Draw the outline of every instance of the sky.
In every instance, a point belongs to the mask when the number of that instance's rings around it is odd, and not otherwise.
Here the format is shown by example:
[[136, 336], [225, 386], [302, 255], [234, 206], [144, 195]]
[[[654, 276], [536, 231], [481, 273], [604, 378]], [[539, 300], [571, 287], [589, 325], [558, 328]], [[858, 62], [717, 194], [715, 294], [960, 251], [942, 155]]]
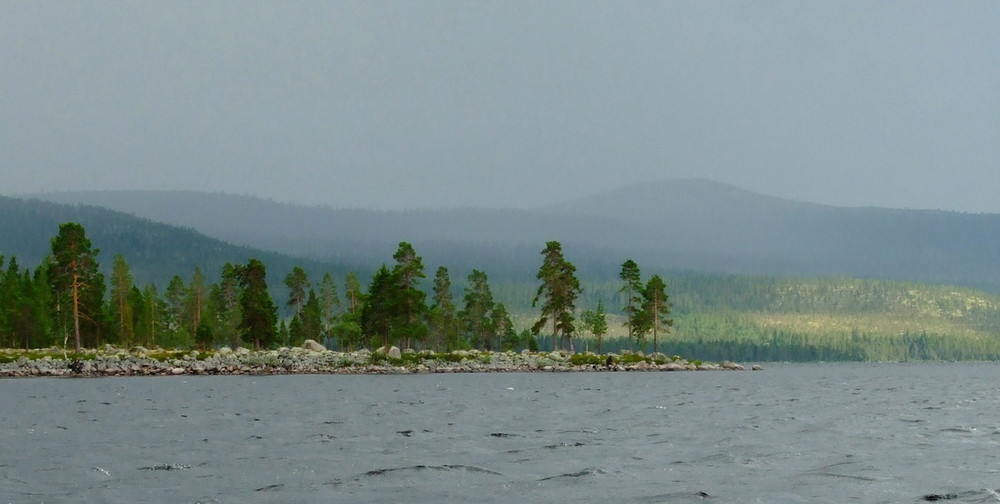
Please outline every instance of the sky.
[[777, 196], [835, 205], [941, 209], [1000, 214], [1000, 1], [578, 1], [204, 1], [143, 2], [0, 0], [0, 194], [69, 190], [176, 189], [243, 194], [309, 205], [398, 209], [434, 207], [533, 207], [630, 185], [673, 178], [706, 178]]

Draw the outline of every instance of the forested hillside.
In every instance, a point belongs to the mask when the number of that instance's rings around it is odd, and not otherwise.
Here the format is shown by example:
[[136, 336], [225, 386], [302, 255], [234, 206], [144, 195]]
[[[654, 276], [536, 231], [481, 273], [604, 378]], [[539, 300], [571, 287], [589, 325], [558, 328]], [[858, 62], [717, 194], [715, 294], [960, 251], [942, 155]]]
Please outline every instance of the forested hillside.
[[[1000, 300], [994, 295], [964, 287], [842, 277], [813, 278], [710, 273], [665, 268], [641, 262], [644, 281], [654, 274], [665, 278], [675, 327], [660, 340], [663, 351], [703, 360], [839, 360], [1000, 359]], [[364, 261], [348, 266], [327, 264], [228, 244], [191, 231], [92, 206], [60, 205], [34, 200], [0, 198], [0, 266], [9, 265], [1, 283], [16, 290], [0, 295], [0, 321], [32, 320], [31, 310], [19, 311], [17, 290], [36, 293], [46, 281], [44, 272], [29, 273], [51, 252], [52, 237], [64, 221], [82, 222], [98, 254], [108, 289], [102, 295], [111, 297], [115, 255], [122, 254], [134, 279], [136, 304], [163, 295], [164, 311], [173, 305], [174, 317], [190, 316], [192, 292], [222, 289], [224, 264], [244, 265], [251, 256], [267, 269], [270, 294], [280, 308], [279, 321], [287, 342], [292, 334], [311, 334], [333, 345], [365, 345], [362, 325], [344, 318], [350, 302], [359, 311], [373, 288], [379, 288], [379, 263], [391, 264], [398, 243], [383, 246]], [[450, 253], [474, 251], [459, 264], [430, 262], [418, 246], [411, 250], [428, 277], [414, 284], [430, 304], [448, 292], [460, 308], [471, 292], [483, 291], [509, 325], [499, 324], [494, 344], [517, 348], [527, 346], [526, 330], [538, 321], [539, 307], [531, 305], [539, 285], [535, 275], [542, 260], [541, 245], [490, 245], [485, 243]], [[580, 324], [584, 314], [602, 303], [608, 318], [603, 350], [650, 349], [649, 343], [626, 340], [617, 267], [627, 257], [606, 249], [603, 258], [585, 255], [571, 244], [563, 247], [581, 281], [582, 290], [574, 314]], [[321, 292], [343, 295], [338, 313], [329, 308], [322, 329], [295, 326], [295, 314], [309, 303], [320, 303]], [[172, 329], [160, 328], [160, 343], [194, 341], [199, 326], [178, 324]], [[218, 320], [204, 341], [219, 344], [229, 341], [227, 322]], [[595, 342], [584, 325], [577, 325], [577, 349], [593, 349]], [[453, 345], [479, 345], [486, 337], [469, 334], [453, 341]], [[440, 289], [432, 273], [440, 266], [448, 267], [450, 276]], [[287, 275], [301, 268], [299, 294], [294, 295]], [[96, 341], [116, 341], [108, 328]], [[50, 324], [28, 325], [42, 331], [56, 331]], [[533, 343], [543, 350], [551, 345], [545, 337]], [[142, 287], [155, 282], [160, 294]], [[205, 277], [191, 279], [196, 267]], [[351, 284], [348, 270], [358, 273]], [[51, 343], [54, 332], [41, 340]], [[314, 289], [317, 300], [305, 294]], [[104, 315], [110, 325], [111, 310]]]
[[835, 207], [783, 200], [704, 180], [677, 180], [633, 186], [532, 210], [494, 209], [429, 209], [395, 212], [288, 205], [248, 197], [186, 192], [111, 192], [44, 194], [46, 199], [99, 205], [190, 228], [227, 241], [295, 255], [360, 264], [405, 240], [414, 244], [431, 264], [449, 264], [461, 270], [490, 265], [498, 278], [530, 278], [533, 259], [525, 254], [548, 240], [560, 240], [597, 277], [613, 274], [622, 257], [629, 256], [652, 268], [804, 276], [845, 276], [965, 285], [1000, 293], [1000, 215], [978, 215], [939, 211]]
[[[844, 278], [785, 278], [733, 275], [711, 275], [688, 273], [665, 274], [674, 305], [675, 330], [664, 345], [667, 351], [706, 360], [730, 359], [753, 360], [869, 360], [890, 361], [932, 359], [1000, 359], [1000, 297], [968, 288], [927, 284]], [[617, 281], [588, 285], [592, 296], [616, 300]], [[618, 323], [610, 336], [621, 337], [624, 331]], [[613, 301], [608, 305], [620, 309], [620, 302]], [[626, 347], [626, 342], [620, 341], [611, 345]]]
[[298, 264], [317, 275], [328, 271], [340, 274], [348, 272], [346, 266], [292, 257], [283, 254], [230, 244], [204, 235], [189, 228], [179, 228], [128, 214], [88, 205], [65, 205], [37, 200], [0, 197], [0, 256], [16, 256], [21, 266], [36, 267], [50, 252], [50, 242], [62, 222], [78, 222], [84, 226], [98, 249], [105, 274], [109, 276], [113, 256], [120, 253], [128, 259], [137, 283], [154, 283], [164, 288], [174, 274], [187, 278], [198, 266], [210, 280], [217, 279], [224, 264], [245, 262], [250, 257], [260, 258], [277, 271], [285, 273]]

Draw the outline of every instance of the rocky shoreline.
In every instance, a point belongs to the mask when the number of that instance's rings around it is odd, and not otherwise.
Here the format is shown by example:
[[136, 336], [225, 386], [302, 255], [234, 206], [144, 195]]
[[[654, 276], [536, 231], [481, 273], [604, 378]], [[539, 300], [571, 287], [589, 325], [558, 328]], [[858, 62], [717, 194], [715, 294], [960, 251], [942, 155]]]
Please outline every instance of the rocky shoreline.
[[706, 363], [658, 354], [631, 353], [600, 355], [590, 353], [572, 354], [557, 351], [548, 353], [459, 351], [442, 354], [429, 351], [398, 350], [395, 346], [387, 350], [343, 352], [330, 351], [311, 341], [302, 348], [254, 351], [244, 348], [231, 349], [227, 347], [205, 352], [150, 349], [143, 348], [119, 349], [110, 346], [97, 350], [88, 350], [75, 357], [57, 348], [30, 351], [18, 350], [0, 350], [0, 378], [51, 376], [62, 377], [213, 375], [351, 374], [477, 373], [506, 372], [618, 372], [744, 370], [744, 366], [730, 362]]

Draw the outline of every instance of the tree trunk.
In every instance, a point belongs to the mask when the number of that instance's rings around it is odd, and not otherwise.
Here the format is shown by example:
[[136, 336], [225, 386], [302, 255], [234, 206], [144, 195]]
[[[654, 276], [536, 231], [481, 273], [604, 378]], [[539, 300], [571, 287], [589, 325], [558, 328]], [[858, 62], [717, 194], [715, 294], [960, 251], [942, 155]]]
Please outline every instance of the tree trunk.
[[552, 325], [553, 326], [552, 333], [553, 351], [560, 350], [559, 341], [557, 335], [557, 319], [554, 315]]
[[653, 314], [653, 322], [652, 326], [653, 336], [653, 352], [654, 354], [658, 352], [657, 334], [658, 328], [659, 312], [659, 308], [658, 295], [654, 293]]
[[74, 332], [74, 347], [77, 354], [81, 352], [80, 316], [79, 311], [79, 280], [78, 275], [73, 275], [72, 286], [73, 308]]

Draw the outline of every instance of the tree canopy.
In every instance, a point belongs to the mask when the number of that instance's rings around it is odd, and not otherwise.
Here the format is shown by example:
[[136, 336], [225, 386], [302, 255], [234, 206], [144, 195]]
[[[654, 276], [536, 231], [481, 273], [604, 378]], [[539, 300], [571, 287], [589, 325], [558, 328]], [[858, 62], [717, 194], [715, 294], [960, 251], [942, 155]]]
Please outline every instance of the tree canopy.
[[558, 241], [549, 241], [541, 252], [543, 261], [536, 278], [541, 281], [532, 304], [533, 308], [542, 300], [540, 319], [532, 326], [532, 333], [537, 335], [550, 320], [553, 328], [551, 334], [554, 349], [561, 349], [560, 335], [569, 339], [569, 350], [573, 351], [572, 337], [575, 330], [573, 313], [576, 307], [575, 302], [582, 289], [575, 275], [576, 267], [564, 258], [561, 245]]

